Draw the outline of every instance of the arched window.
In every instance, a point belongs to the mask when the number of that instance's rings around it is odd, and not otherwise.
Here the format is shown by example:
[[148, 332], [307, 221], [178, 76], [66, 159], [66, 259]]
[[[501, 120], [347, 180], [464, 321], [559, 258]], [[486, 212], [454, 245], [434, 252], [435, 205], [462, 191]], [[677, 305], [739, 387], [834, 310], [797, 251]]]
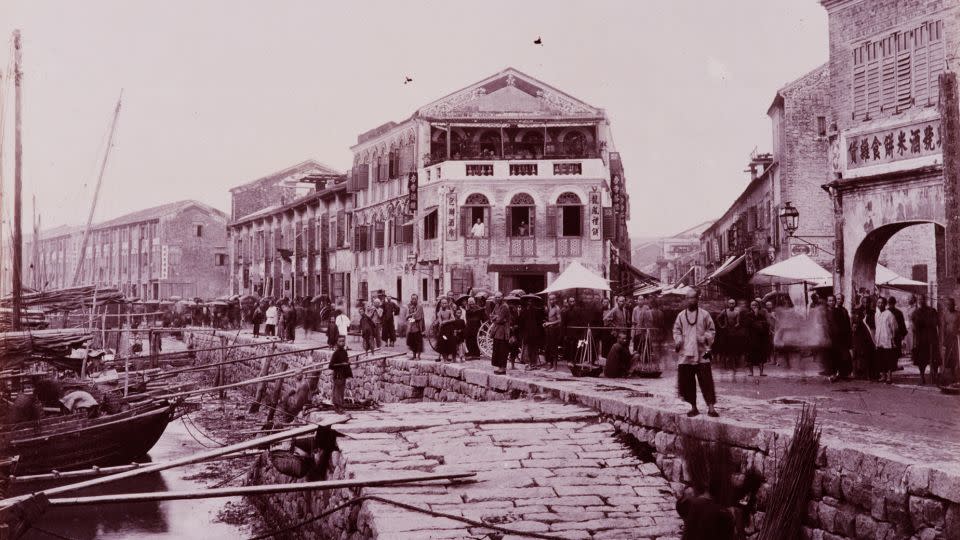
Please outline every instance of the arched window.
[[485, 238], [489, 235], [490, 229], [490, 204], [488, 199], [485, 195], [478, 193], [473, 193], [467, 197], [464, 204], [461, 208], [461, 235], [465, 238]]
[[585, 227], [583, 223], [584, 214], [582, 201], [577, 194], [570, 192], [565, 192], [557, 197], [557, 230], [560, 237], [577, 237], [582, 236]]
[[535, 233], [535, 202], [532, 196], [527, 193], [518, 193], [512, 197], [506, 213], [507, 222], [506, 229], [508, 236], [515, 237], [533, 237]]

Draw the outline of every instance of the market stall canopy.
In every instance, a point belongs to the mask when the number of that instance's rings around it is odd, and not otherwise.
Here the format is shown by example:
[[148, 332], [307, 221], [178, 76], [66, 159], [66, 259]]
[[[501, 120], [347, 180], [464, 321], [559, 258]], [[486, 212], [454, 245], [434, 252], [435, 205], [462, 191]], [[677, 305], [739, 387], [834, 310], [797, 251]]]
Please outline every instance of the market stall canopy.
[[707, 282], [723, 276], [732, 271], [737, 267], [737, 265], [744, 261], [746, 255], [742, 255], [738, 257], [731, 256], [719, 267], [712, 273], [704, 279], [701, 283]]
[[805, 283], [814, 287], [827, 287], [833, 284], [833, 275], [805, 254], [800, 254], [757, 271], [749, 281], [754, 285], [782, 285], [801, 284]]
[[928, 284], [924, 282], [911, 279], [902, 276], [882, 265], [878, 264], [876, 268], [875, 277], [875, 281], [878, 286], [896, 288], [904, 288], [910, 290], [917, 288], [927, 289]]
[[610, 291], [608, 280], [593, 273], [577, 261], [572, 261], [562, 273], [545, 289], [538, 294], [550, 293], [563, 290], [580, 288]]
[[681, 285], [681, 286], [674, 288], [665, 289], [661, 292], [661, 296], [671, 295], [686, 296], [690, 292], [696, 290], [689, 286], [685, 285]]

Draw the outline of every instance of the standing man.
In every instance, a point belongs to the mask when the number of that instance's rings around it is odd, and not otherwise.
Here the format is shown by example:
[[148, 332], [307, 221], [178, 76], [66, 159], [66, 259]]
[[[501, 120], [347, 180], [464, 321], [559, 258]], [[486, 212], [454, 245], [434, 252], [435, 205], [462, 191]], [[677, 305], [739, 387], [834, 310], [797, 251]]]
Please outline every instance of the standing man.
[[381, 319], [382, 331], [381, 333], [384, 343], [389, 346], [394, 346], [396, 341], [396, 335], [395, 316], [399, 314], [399, 306], [395, 303], [391, 297], [387, 296], [381, 290], [381, 295], [383, 314]]
[[631, 315], [632, 337], [633, 349], [634, 353], [640, 352], [641, 346], [645, 331], [645, 322], [648, 322], [650, 318], [650, 308], [647, 299], [639, 298], [637, 304], [634, 308]]
[[276, 328], [278, 320], [278, 309], [275, 303], [271, 302], [265, 313], [265, 332], [267, 336], [275, 336]]
[[336, 346], [335, 350], [331, 357], [329, 367], [333, 372], [332, 380], [333, 384], [331, 398], [335, 411], [339, 414], [343, 412], [343, 404], [346, 382], [347, 378], [351, 378], [353, 376], [345, 346], [346, 336], [343, 334], [337, 337]]
[[380, 348], [382, 345], [382, 322], [384, 311], [382, 304], [379, 298], [373, 298], [373, 312], [371, 318], [375, 328], [373, 336], [376, 348]]
[[830, 378], [831, 382], [850, 377], [852, 369], [850, 358], [850, 349], [852, 342], [852, 327], [849, 315], [845, 308], [839, 304], [836, 296], [827, 296], [827, 305], [826, 316], [828, 337], [830, 342], [826, 357], [827, 370], [831, 373]]
[[260, 337], [260, 325], [264, 323], [265, 317], [264, 312], [258, 304], [254, 309], [254, 310], [251, 316], [251, 321], [253, 325], [253, 337]]
[[483, 308], [478, 305], [476, 298], [470, 296], [467, 300], [465, 318], [465, 341], [467, 352], [466, 356], [469, 358], [476, 358], [481, 356], [481, 352], [479, 348], [478, 339], [479, 330], [483, 322], [484, 314]]
[[584, 330], [576, 327], [582, 327], [585, 323], [582, 310], [577, 306], [576, 299], [572, 296], [566, 297], [566, 305], [561, 313], [561, 332], [563, 344], [565, 360], [571, 364], [576, 363], [576, 357], [579, 341], [584, 334]]
[[[897, 297], [891, 296], [888, 301], [888, 309], [895, 317], [897, 324], [897, 329], [895, 333], [895, 341], [894, 339], [897, 360], [903, 356], [903, 341], [907, 334], [907, 328], [903, 312], [897, 308]], [[897, 369], [896, 364], [894, 369]]]
[[545, 333], [545, 355], [546, 363], [550, 366], [551, 370], [556, 370], [557, 366], [561, 334], [561, 308], [558, 304], [556, 294], [551, 293], [548, 297], [548, 305], [546, 315], [546, 320], [543, 325]]
[[918, 299], [918, 306], [914, 312], [912, 318], [914, 337], [913, 342], [912, 361], [920, 369], [921, 384], [925, 384], [925, 373], [928, 365], [931, 370], [931, 377], [934, 384], [938, 384], [940, 361], [939, 332], [940, 320], [936, 309], [928, 305], [926, 295], [921, 295]]
[[505, 374], [507, 362], [510, 351], [510, 340], [512, 328], [514, 323], [511, 308], [502, 300], [502, 296], [499, 292], [494, 299], [494, 307], [490, 317], [491, 325], [490, 332], [490, 336], [493, 341], [493, 349], [491, 362], [495, 369], [495, 374]]
[[699, 412], [697, 407], [696, 390], [698, 382], [705, 401], [708, 407], [708, 415], [712, 417], [720, 416], [715, 409], [716, 397], [710, 362], [710, 349], [716, 333], [714, 322], [707, 311], [699, 308], [699, 291], [694, 289], [686, 294], [687, 307], [677, 315], [673, 327], [675, 350], [678, 355], [678, 389], [681, 397], [691, 405], [691, 409], [686, 415], [690, 417], [698, 416]]
[[471, 229], [471, 234], [473, 238], [482, 238], [486, 237], [486, 230], [484, 222], [481, 218], [477, 218], [475, 223]]
[[[876, 324], [875, 335], [877, 350], [876, 356], [879, 364], [880, 378], [880, 382], [884, 382], [887, 384], [892, 384], [892, 373], [895, 368], [898, 359], [896, 349], [896, 338], [898, 330], [898, 324], [894, 313], [888, 309], [884, 309], [877, 314], [875, 324]], [[878, 306], [882, 304], [878, 302]]]
[[411, 359], [419, 359], [423, 349], [423, 333], [425, 329], [423, 308], [419, 302], [419, 298], [417, 294], [412, 294], [408, 307], [407, 316], [407, 344], [411, 352]]

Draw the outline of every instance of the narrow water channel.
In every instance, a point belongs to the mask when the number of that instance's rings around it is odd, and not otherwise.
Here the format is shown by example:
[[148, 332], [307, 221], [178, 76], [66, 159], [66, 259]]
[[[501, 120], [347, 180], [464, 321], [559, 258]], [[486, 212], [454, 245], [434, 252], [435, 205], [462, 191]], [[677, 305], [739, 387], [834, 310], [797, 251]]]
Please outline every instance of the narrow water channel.
[[[238, 502], [240, 498], [222, 498], [78, 507], [52, 509], [42, 516], [35, 525], [42, 529], [70, 539], [189, 539], [200, 538], [204, 540], [235, 539], [251, 536], [245, 527], [218, 521], [218, 513], [229, 502]], [[215, 483], [218, 479], [189, 479], [204, 470], [205, 465], [199, 464], [177, 468], [77, 492], [73, 495], [94, 495], [118, 493], [205, 489]], [[149, 453], [150, 461], [163, 462], [206, 450], [188, 434], [181, 420], [177, 420], [168, 426], [163, 436]], [[24, 538], [32, 540], [49, 540], [57, 537], [32, 528]], [[234, 462], [237, 473], [249, 463], [248, 459]], [[48, 487], [35, 485], [21, 487], [20, 492]], [[231, 485], [240, 484], [238, 480]]]

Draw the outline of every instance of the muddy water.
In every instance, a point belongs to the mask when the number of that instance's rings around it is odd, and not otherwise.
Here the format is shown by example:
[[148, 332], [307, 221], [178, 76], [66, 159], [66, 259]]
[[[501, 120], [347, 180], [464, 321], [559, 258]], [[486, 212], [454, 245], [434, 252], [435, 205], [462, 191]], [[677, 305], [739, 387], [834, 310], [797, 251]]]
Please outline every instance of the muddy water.
[[[252, 534], [247, 528], [217, 521], [218, 512], [229, 502], [238, 503], [240, 498], [224, 498], [62, 508], [50, 510], [35, 523], [38, 527], [69, 539], [128, 539], [139, 538], [162, 539], [187, 539], [200, 538], [207, 540], [247, 538]], [[189, 479], [205, 470], [205, 465], [201, 464], [172, 469], [66, 495], [100, 495], [98, 494], [203, 489], [218, 483], [219, 479]], [[149, 453], [150, 461], [162, 462], [207, 450], [190, 436], [181, 420], [169, 424], [163, 436]], [[25, 537], [32, 540], [49, 540], [55, 536], [32, 529]], [[250, 464], [251, 457], [231, 462], [237, 473]], [[21, 486], [21, 489], [39, 489], [33, 486]], [[239, 479], [229, 485], [240, 485]]]

